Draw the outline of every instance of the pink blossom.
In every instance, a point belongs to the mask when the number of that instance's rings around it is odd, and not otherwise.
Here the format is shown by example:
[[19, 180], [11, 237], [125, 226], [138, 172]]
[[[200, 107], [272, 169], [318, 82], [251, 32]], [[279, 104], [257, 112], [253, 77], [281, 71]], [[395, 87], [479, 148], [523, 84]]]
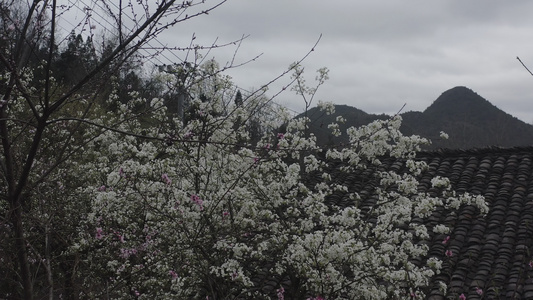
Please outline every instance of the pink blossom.
[[447, 244], [450, 239], [450, 236], [447, 236], [442, 242], [442, 244]]
[[123, 169], [122, 166], [119, 170], [119, 174], [121, 177], [125, 177], [125, 174]]
[[136, 289], [135, 292], [134, 290], [135, 296], [140, 296], [140, 291], [139, 293]]
[[453, 254], [452, 250], [446, 250], [445, 255], [448, 257], [452, 257], [453, 255]]
[[278, 289], [277, 289], [276, 293], [277, 291], [277, 294], [278, 300], [284, 300], [284, 293], [285, 291], [283, 287], [282, 286]]
[[460, 300], [466, 300], [466, 296], [462, 293], [459, 297]]
[[7, 29], [8, 31], [12, 31], [15, 30], [15, 25], [14, 24], [10, 24]]
[[528, 265], [532, 268], [533, 268], [533, 261], [530, 261]]
[[192, 133], [194, 132], [189, 131], [183, 135], [184, 140], [185, 139], [189, 139], [192, 138], [194, 134]]
[[191, 195], [191, 201], [192, 201], [197, 204], [200, 208], [202, 211], [203, 209], [203, 201], [199, 196], [195, 195]]
[[229, 212], [225, 211], [223, 213], [223, 218], [227, 217], [229, 214]]
[[163, 181], [166, 185], [170, 185], [172, 182], [168, 175], [169, 174], [163, 173], [161, 177]]
[[118, 232], [114, 230], [113, 231], [113, 232], [118, 238], [121, 243], [124, 243], [125, 242], [124, 237], [123, 235]]
[[97, 229], [96, 227], [96, 239], [102, 239], [103, 237], [103, 232], [102, 228], [98, 227]]
[[235, 280], [238, 276], [238, 274], [235, 270], [231, 275], [232, 280]]
[[106, 191], [106, 187], [107, 186], [104, 185], [100, 186], [97, 190], [97, 191], [102, 192]]
[[127, 249], [124, 248], [120, 249], [121, 254], [119, 255], [123, 258], [128, 258], [133, 255], [137, 254], [137, 249], [131, 248], [133, 249]]
[[284, 134], [282, 133], [278, 133], [277, 136], [278, 139], [283, 139], [284, 138]]
[[477, 287], [476, 286], [475, 290], [478, 295], [482, 296], [483, 294], [483, 290], [481, 288]]
[[173, 270], [171, 270], [170, 269], [169, 274], [172, 278], [172, 279], [176, 279], [178, 278], [178, 274]]

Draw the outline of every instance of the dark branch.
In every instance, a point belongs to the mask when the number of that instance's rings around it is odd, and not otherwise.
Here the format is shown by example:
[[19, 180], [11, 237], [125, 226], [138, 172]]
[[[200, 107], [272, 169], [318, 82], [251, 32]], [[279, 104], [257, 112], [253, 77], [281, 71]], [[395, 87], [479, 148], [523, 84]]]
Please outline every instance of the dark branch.
[[518, 56], [516, 57], [517, 59], [528, 72], [533, 76], [533, 74], [521, 60]]

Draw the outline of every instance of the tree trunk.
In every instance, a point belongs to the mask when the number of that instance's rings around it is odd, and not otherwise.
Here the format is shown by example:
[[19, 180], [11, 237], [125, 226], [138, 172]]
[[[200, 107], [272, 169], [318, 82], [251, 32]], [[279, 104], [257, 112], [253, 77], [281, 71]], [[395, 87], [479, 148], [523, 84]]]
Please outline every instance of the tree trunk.
[[22, 284], [23, 290], [24, 299], [29, 300], [33, 299], [33, 288], [31, 280], [31, 275], [28, 258], [28, 253], [27, 249], [26, 241], [24, 237], [24, 231], [22, 219], [23, 217], [22, 211], [22, 207], [20, 199], [12, 199], [11, 204], [11, 221], [14, 227], [16, 243], [17, 257], [20, 273], [20, 280]]

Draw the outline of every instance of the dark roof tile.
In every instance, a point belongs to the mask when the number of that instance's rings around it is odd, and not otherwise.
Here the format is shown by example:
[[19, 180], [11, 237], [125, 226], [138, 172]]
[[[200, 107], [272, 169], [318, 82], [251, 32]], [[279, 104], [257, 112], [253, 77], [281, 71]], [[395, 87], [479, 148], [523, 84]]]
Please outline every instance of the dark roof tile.
[[[468, 150], [440, 150], [421, 153], [417, 158], [428, 163], [428, 168], [420, 177], [418, 190], [437, 195], [435, 189], [431, 188], [431, 178], [437, 175], [448, 177], [455, 191], [483, 195], [488, 203], [490, 211], [485, 217], [479, 215], [479, 211], [473, 206], [464, 206], [454, 213], [442, 208], [437, 210], [426, 220], [428, 224], [444, 223], [452, 228], [450, 242], [443, 246], [442, 241], [447, 235], [432, 233], [428, 255], [436, 257], [444, 261], [441, 273], [434, 276], [427, 291], [427, 299], [441, 300], [447, 297], [438, 290], [438, 280], [449, 283], [448, 295], [465, 293], [468, 299], [482, 299], [476, 292], [476, 287], [483, 288], [483, 299], [510, 299], [513, 297], [521, 299], [533, 299], [533, 268], [529, 265], [533, 258], [533, 147], [528, 148], [492, 148]], [[373, 169], [357, 170], [348, 175], [332, 172], [333, 179], [348, 185], [351, 191], [357, 191], [361, 198], [358, 206], [365, 214], [376, 202], [376, 198], [372, 193], [376, 183], [372, 181]], [[338, 207], [354, 205], [354, 201], [339, 192], [329, 199], [331, 205]], [[383, 160], [384, 165], [380, 170], [394, 170], [401, 173], [405, 168], [403, 161]], [[454, 251], [454, 255], [449, 258], [444, 256], [447, 249]], [[279, 287], [279, 280], [267, 283], [273, 288]]]
[[[428, 299], [445, 299], [443, 295], [434, 286], [439, 279], [449, 283], [449, 292], [457, 295], [464, 293], [468, 299], [482, 299], [476, 292], [476, 287], [483, 288], [483, 299], [533, 299], [533, 268], [528, 265], [533, 256], [533, 148], [489, 148], [470, 150], [440, 150], [421, 154], [419, 158], [429, 163], [428, 174], [448, 177], [456, 191], [483, 195], [489, 205], [490, 211], [483, 219], [472, 205], [463, 207], [454, 215], [431, 215], [430, 222], [440, 221], [452, 226], [451, 241], [447, 247], [441, 244], [442, 236], [436, 235], [430, 248], [429, 255], [436, 256], [443, 260], [443, 273], [449, 272], [450, 277], [440, 274], [434, 277]], [[450, 259], [444, 257], [445, 248], [457, 253]], [[428, 189], [428, 180], [424, 176], [422, 188]], [[446, 213], [439, 210], [439, 214]]]

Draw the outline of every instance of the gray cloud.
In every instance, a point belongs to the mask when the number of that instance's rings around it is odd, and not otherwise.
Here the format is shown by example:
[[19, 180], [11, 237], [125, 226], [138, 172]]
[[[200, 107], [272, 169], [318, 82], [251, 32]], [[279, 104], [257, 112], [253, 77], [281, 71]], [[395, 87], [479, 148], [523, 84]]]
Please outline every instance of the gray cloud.
[[[406, 103], [406, 110], [423, 110], [444, 91], [458, 85], [469, 87], [505, 111], [527, 122], [533, 122], [533, 79], [515, 58], [519, 56], [533, 69], [533, 1], [523, 0], [504, 1], [494, 0], [454, 0], [438, 1], [416, 0], [330, 0], [230, 0], [210, 14], [181, 24], [162, 35], [159, 40], [167, 46], [187, 46], [194, 31], [198, 44], [223, 43], [238, 39], [243, 35], [251, 35], [241, 44], [236, 62], [243, 62], [263, 52], [259, 60], [229, 72], [236, 84], [244, 88], [259, 87], [285, 70], [289, 65], [307, 53], [322, 33], [322, 41], [304, 64], [309, 83], [314, 77], [313, 71], [324, 66], [330, 69], [330, 80], [319, 91], [317, 98], [357, 107], [371, 113], [394, 113]], [[295, 95], [287, 92], [280, 95], [277, 101], [297, 111], [303, 109], [303, 102]], [[208, 53], [222, 64], [232, 58], [235, 47], [229, 47]], [[287, 77], [271, 87], [271, 94], [289, 81]], [[171, 60], [184, 56], [180, 52], [165, 56]], [[207, 4], [216, 2], [207, 0]]]
[[[530, 87], [532, 79], [514, 58], [519, 54], [526, 62], [532, 47], [530, 13], [533, 3], [525, 1], [508, 2], [492, 1], [448, 1], [439, 3], [426, 1], [330, 1], [325, 5], [321, 1], [244, 1], [233, 1], [227, 8], [235, 7], [233, 17], [225, 19], [222, 12], [219, 17], [228, 33], [240, 30], [253, 35], [242, 47], [247, 48], [249, 43], [260, 52], [264, 52], [269, 68], [264, 69], [267, 74], [277, 67], [282, 70], [310, 47], [319, 33], [325, 34], [316, 51], [306, 63], [311, 71], [323, 65], [331, 68], [331, 79], [319, 95], [326, 100], [353, 105], [369, 112], [381, 112], [392, 113], [407, 103], [407, 110], [422, 110], [445, 90], [457, 85], [464, 85], [470, 87], [496, 105], [527, 122], [533, 121], [532, 108], [529, 101], [533, 92]], [[296, 97], [283, 94], [283, 98], [295, 108], [301, 108]], [[253, 63], [242, 70], [246, 73], [256, 68]], [[235, 74], [237, 84], [241, 76]], [[238, 21], [240, 14], [246, 15]]]

